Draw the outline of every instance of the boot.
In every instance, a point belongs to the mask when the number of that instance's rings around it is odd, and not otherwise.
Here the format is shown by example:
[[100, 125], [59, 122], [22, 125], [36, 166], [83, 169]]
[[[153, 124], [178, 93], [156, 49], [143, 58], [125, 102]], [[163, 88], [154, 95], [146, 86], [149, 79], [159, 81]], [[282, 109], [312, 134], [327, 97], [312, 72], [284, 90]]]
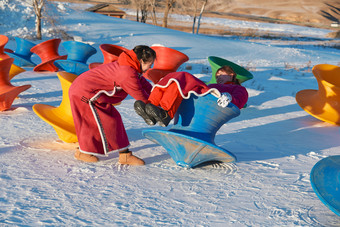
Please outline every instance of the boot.
[[148, 115], [145, 111], [145, 103], [143, 101], [139, 100], [137, 100], [136, 102], [135, 100], [134, 106], [135, 112], [144, 119], [145, 122], [149, 125], [154, 125], [156, 124], [156, 120], [152, 117]]
[[147, 103], [145, 107], [145, 111], [148, 115], [152, 117], [157, 121], [159, 125], [163, 127], [167, 127], [169, 123], [171, 120], [171, 118], [165, 110], [154, 105], [150, 103]]
[[120, 164], [133, 165], [139, 166], [141, 165], [145, 165], [145, 162], [141, 159], [133, 155], [131, 151], [127, 151], [129, 152], [123, 152], [119, 153], [119, 162]]
[[75, 159], [86, 162], [98, 162], [99, 159], [96, 156], [88, 154], [82, 153], [78, 150], [77, 150], [74, 156], [75, 158]]

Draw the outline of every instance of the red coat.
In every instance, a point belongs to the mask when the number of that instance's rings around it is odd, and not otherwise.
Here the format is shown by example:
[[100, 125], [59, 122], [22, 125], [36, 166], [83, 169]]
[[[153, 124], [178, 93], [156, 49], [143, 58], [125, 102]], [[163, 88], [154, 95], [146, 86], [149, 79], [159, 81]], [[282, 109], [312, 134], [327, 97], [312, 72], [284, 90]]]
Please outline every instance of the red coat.
[[[202, 96], [208, 94], [206, 93], [211, 93], [217, 97], [220, 97], [220, 93], [227, 92], [232, 96], [232, 103], [236, 105], [240, 110], [245, 105], [248, 99], [248, 93], [245, 87], [240, 85], [232, 84], [213, 84], [207, 85], [202, 81], [191, 74], [186, 72], [176, 72], [168, 74], [164, 77], [156, 84], [155, 84], [153, 89], [157, 87], [164, 89], [174, 82], [177, 83], [178, 88], [180, 93], [183, 98], [188, 99], [190, 96], [190, 94], [194, 94], [197, 96]], [[167, 105], [172, 107], [172, 103]], [[174, 97], [172, 100], [176, 100]]]
[[171, 83], [175, 82], [177, 84], [180, 93], [183, 98], [186, 99], [190, 98], [190, 94], [195, 94], [197, 96], [203, 96], [209, 93], [213, 93], [216, 97], [220, 95], [215, 89], [211, 89], [202, 81], [191, 74], [186, 72], [174, 72], [168, 74], [164, 77], [156, 84], [155, 84], [153, 90], [155, 87], [164, 88], [168, 87]]
[[99, 155], [107, 155], [107, 153], [114, 151], [119, 151], [125, 149], [129, 146], [129, 142], [120, 114], [112, 104], [117, 104], [126, 98], [128, 94], [137, 100], [142, 100], [147, 102], [152, 86], [145, 78], [140, 76], [141, 70], [140, 64], [135, 53], [131, 50], [121, 54], [117, 61], [99, 66], [80, 75], [72, 84], [69, 90], [69, 95], [74, 122], [79, 144], [80, 151], [85, 153]]

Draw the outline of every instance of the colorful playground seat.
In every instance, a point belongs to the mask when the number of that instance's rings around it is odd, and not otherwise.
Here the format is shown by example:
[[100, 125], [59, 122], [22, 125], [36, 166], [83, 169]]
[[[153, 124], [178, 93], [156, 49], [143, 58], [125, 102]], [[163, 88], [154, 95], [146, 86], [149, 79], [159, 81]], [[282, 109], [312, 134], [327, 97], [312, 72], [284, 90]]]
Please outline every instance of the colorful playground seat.
[[121, 46], [110, 44], [101, 44], [99, 47], [103, 54], [104, 60], [103, 64], [104, 64], [116, 61], [121, 53], [125, 51], [128, 51], [128, 49]]
[[5, 46], [8, 42], [8, 40], [9, 40], [7, 36], [3, 35], [0, 34], [0, 58], [3, 59], [9, 57], [8, 55], [3, 52], [6, 52], [13, 53], [13, 51], [11, 49], [5, 48]]
[[61, 41], [60, 39], [51, 39], [38, 44], [31, 48], [31, 52], [35, 53], [36, 54], [40, 57], [42, 62], [33, 68], [34, 71], [49, 71], [54, 72], [58, 71], [58, 67], [55, 66], [54, 63], [55, 60], [66, 59], [67, 55], [60, 56], [58, 52], [59, 45]]
[[12, 64], [10, 69], [9, 76], [9, 80], [11, 80], [17, 75], [21, 73], [26, 71], [26, 70], [14, 64]]
[[231, 66], [237, 75], [236, 78], [240, 81], [238, 82], [242, 83], [253, 78], [253, 75], [249, 71], [242, 67], [234, 63], [222, 58], [214, 56], [209, 56], [211, 57], [208, 57], [209, 64], [211, 65], [212, 72], [212, 76], [211, 80], [206, 84], [209, 84], [216, 83], [216, 79], [215, 75], [218, 69], [225, 65]]
[[[13, 53], [14, 52], [9, 49], [4, 48], [5, 46], [8, 42], [8, 37], [3, 35], [0, 35], [0, 60], [6, 59], [11, 57], [9, 55], [5, 53], [5, 51], [11, 53]], [[26, 70], [14, 64], [12, 64], [10, 69], [9, 76], [9, 80], [10, 80], [15, 76], [21, 73], [22, 72], [26, 71]]]
[[154, 46], [150, 47], [156, 52], [156, 58], [153, 67], [143, 74], [144, 77], [150, 80], [155, 84], [162, 78], [166, 75], [171, 72], [176, 72], [179, 67], [185, 62], [189, 60], [189, 57], [183, 53], [174, 49], [168, 47], [160, 46]]
[[61, 84], [63, 94], [61, 104], [57, 107], [52, 106], [44, 104], [37, 104], [33, 105], [33, 110], [40, 118], [53, 127], [57, 134], [60, 139], [65, 142], [70, 143], [77, 142], [78, 140], [76, 135], [75, 128], [73, 120], [69, 98], [68, 91], [72, 83], [77, 77], [77, 75], [66, 72], [58, 72], [57, 74]]
[[62, 43], [67, 52], [67, 59], [65, 60], [56, 60], [54, 63], [55, 67], [56, 66], [60, 69], [73, 74], [79, 75], [84, 72], [89, 70], [89, 65], [86, 63], [90, 56], [91, 56], [97, 52], [95, 48], [88, 44], [76, 41], [67, 41]]
[[5, 46], [8, 42], [8, 40], [9, 40], [7, 36], [3, 35], [0, 35], [0, 60], [7, 58], [9, 58], [9, 57], [5, 52], [4, 54], [5, 50]]
[[10, 52], [6, 53], [11, 57], [14, 58], [14, 64], [21, 67], [33, 67], [37, 65], [31, 61], [31, 57], [33, 53], [31, 52], [31, 48], [35, 46], [35, 44], [27, 40], [21, 38], [15, 37], [16, 43], [16, 48], [15, 52], [11, 53]]
[[193, 95], [188, 99], [183, 100], [176, 114], [174, 121], [174, 125], [168, 131], [164, 130], [157, 130], [153, 129], [143, 130], [142, 134], [150, 140], [164, 147], [170, 155], [177, 165], [188, 168], [194, 167], [202, 163], [209, 161], [232, 162], [236, 161], [236, 157], [228, 151], [216, 145], [214, 141], [216, 133], [222, 126], [226, 122], [240, 114], [240, 109], [231, 103], [225, 108], [218, 106], [216, 97], [210, 94], [204, 96], [200, 97]]
[[335, 156], [330, 156], [321, 160], [315, 164], [311, 171], [310, 178], [311, 184], [314, 191], [320, 200], [332, 211], [340, 217], [340, 155]]
[[121, 53], [125, 51], [128, 51], [128, 49], [117, 45], [109, 44], [101, 44], [99, 47], [102, 52], [104, 58], [104, 62], [102, 63], [94, 62], [96, 63], [91, 63], [89, 67], [90, 67], [90, 69], [94, 68], [102, 64], [105, 64], [116, 61]]
[[327, 64], [320, 64], [313, 67], [312, 71], [317, 81], [318, 85], [318, 90], [308, 89], [299, 91], [296, 95], [296, 100], [300, 107], [308, 113], [319, 120], [338, 125], [340, 125], [340, 67], [338, 66]]
[[6, 58], [2, 60], [0, 60], [0, 111], [4, 111], [10, 109], [13, 102], [16, 97], [22, 92], [30, 88], [31, 86], [32, 85], [13, 86], [10, 82], [9, 77], [9, 73], [12, 63], [13, 65], [14, 59], [12, 58]]

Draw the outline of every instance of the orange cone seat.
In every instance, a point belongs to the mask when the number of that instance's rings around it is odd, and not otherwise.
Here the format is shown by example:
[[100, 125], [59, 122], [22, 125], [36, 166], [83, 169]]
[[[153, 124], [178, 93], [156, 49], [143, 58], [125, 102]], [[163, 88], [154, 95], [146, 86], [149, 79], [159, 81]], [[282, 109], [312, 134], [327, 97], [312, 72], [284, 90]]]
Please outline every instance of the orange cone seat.
[[13, 102], [16, 97], [22, 92], [30, 88], [31, 86], [32, 85], [13, 86], [10, 82], [9, 77], [9, 73], [12, 63], [13, 65], [14, 59], [12, 58], [6, 58], [2, 60], [0, 60], [0, 111], [4, 111], [10, 109]]
[[168, 47], [160, 46], [153, 46], [151, 47], [156, 53], [156, 57], [153, 68], [149, 69], [145, 74], [144, 72], [144, 77], [145, 77], [150, 80], [154, 83], [156, 83], [162, 78], [166, 75], [171, 72], [175, 72], [183, 63], [189, 60], [189, 57], [183, 53], [174, 49]]
[[62, 59], [66, 59], [67, 55], [60, 56], [58, 52], [59, 45], [61, 41], [61, 39], [51, 39], [38, 44], [31, 48], [31, 52], [35, 53], [36, 54], [40, 57], [42, 62], [33, 68], [34, 71], [49, 71], [54, 72], [58, 71], [58, 67], [54, 65], [54, 61], [57, 60]]
[[333, 124], [340, 125], [340, 67], [338, 66], [327, 64], [320, 64], [313, 67], [312, 71], [317, 81], [318, 85], [318, 90], [308, 89], [299, 91], [296, 95], [296, 100], [300, 107], [308, 113], [314, 117], [320, 120]]
[[52, 106], [44, 104], [37, 104], [33, 105], [33, 110], [40, 118], [53, 127], [57, 134], [60, 139], [65, 142], [71, 143], [79, 141], [76, 135], [70, 103], [68, 91], [72, 83], [77, 77], [77, 75], [71, 73], [65, 72], [58, 72], [57, 74], [61, 84], [63, 94], [61, 104], [57, 107]]
[[[4, 35], [0, 35], [0, 60], [8, 58], [10, 58], [10, 56], [3, 51], [9, 52], [14, 52], [9, 49], [4, 48], [8, 41], [8, 37]], [[22, 72], [26, 71], [26, 70], [14, 64], [12, 64], [10, 69], [9, 76], [9, 80], [10, 80], [15, 76]]]
[[0, 35], [0, 60], [2, 59], [9, 58], [9, 57], [5, 52], [4, 54], [5, 49], [5, 45], [7, 44], [9, 39], [8, 38], [8, 37], [4, 35]]
[[116, 61], [121, 53], [125, 51], [128, 51], [128, 49], [117, 45], [109, 44], [101, 44], [99, 47], [102, 52], [104, 58], [104, 62], [102, 63], [97, 63], [97, 62], [89, 64], [90, 69], [94, 68], [102, 64], [105, 64]]

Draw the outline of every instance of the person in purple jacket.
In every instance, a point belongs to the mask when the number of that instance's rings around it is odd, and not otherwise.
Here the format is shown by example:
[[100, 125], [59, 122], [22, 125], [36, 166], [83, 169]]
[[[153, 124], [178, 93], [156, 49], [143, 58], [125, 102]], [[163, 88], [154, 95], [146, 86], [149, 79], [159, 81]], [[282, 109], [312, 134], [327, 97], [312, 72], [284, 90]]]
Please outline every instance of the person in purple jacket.
[[202, 96], [208, 93], [214, 93], [215, 89], [224, 96], [224, 104], [226, 105], [230, 102], [236, 105], [240, 109], [244, 107], [248, 99], [248, 93], [245, 87], [242, 86], [236, 78], [236, 74], [230, 66], [223, 66], [216, 71], [216, 84], [207, 85], [202, 81], [198, 79], [193, 75], [185, 72], [179, 72], [169, 73], [156, 84], [155, 84], [147, 102], [141, 100], [137, 100], [134, 105], [136, 113], [141, 116], [148, 125], [153, 125], [158, 122], [159, 125], [166, 127], [174, 116], [184, 97], [187, 98], [193, 93], [198, 96]]

